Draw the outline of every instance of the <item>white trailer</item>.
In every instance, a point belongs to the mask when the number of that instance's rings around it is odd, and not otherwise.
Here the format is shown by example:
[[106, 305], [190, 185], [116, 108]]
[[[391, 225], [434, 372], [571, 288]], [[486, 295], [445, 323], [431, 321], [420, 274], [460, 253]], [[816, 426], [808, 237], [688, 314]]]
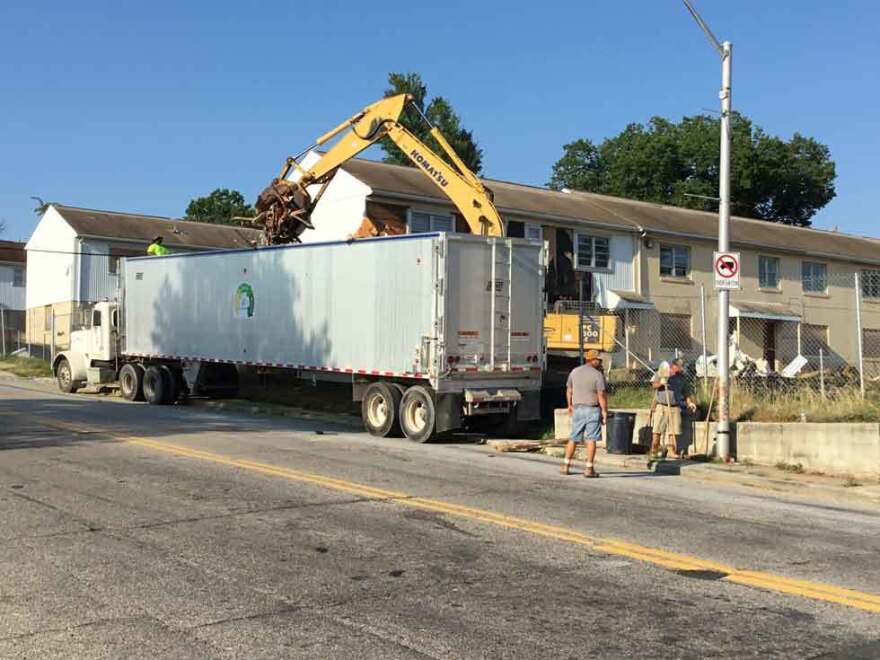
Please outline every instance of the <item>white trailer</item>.
[[118, 384], [125, 398], [167, 405], [182, 395], [198, 395], [236, 387], [237, 365], [295, 370], [299, 375], [350, 380], [368, 432], [382, 436], [402, 432], [413, 441], [426, 441], [438, 433], [462, 427], [464, 418], [491, 414], [511, 423], [539, 418], [542, 369], [544, 362], [543, 319], [544, 258], [542, 244], [533, 241], [437, 233], [393, 237], [127, 259], [123, 266], [117, 300], [96, 304], [87, 327], [72, 333], [71, 350], [59, 354], [53, 364], [60, 388], [68, 393], [86, 385]]

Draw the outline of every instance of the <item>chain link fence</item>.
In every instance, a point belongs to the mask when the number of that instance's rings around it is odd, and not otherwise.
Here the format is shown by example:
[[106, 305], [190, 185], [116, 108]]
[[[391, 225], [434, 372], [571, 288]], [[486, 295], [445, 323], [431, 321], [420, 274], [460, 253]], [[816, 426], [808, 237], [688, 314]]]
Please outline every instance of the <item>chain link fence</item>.
[[[802, 283], [807, 290], [797, 298], [778, 291], [762, 290], [756, 295], [737, 291], [732, 294], [728, 329], [731, 379], [734, 387], [776, 393], [808, 391], [830, 396], [848, 389], [863, 397], [866, 391], [880, 391], [880, 280], [850, 273], [826, 274]], [[717, 374], [717, 292], [693, 283], [680, 297], [656, 297], [611, 310], [585, 303], [583, 327], [585, 348], [601, 350], [608, 379], [618, 394], [640, 390], [648, 396], [648, 385], [657, 368], [665, 361], [681, 358], [693, 392], [711, 394]], [[577, 314], [578, 302], [565, 302], [556, 304], [556, 312]]]

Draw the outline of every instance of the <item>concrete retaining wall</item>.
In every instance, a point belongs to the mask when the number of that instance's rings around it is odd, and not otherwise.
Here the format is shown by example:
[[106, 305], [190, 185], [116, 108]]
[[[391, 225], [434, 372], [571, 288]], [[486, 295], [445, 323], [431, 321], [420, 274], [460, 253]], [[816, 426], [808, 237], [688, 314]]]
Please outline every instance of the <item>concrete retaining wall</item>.
[[874, 423], [759, 423], [741, 422], [737, 424], [736, 441], [736, 455], [738, 462], [749, 461], [757, 464], [774, 465], [781, 463], [792, 465], [800, 464], [805, 470], [868, 477], [880, 477], [880, 424]]

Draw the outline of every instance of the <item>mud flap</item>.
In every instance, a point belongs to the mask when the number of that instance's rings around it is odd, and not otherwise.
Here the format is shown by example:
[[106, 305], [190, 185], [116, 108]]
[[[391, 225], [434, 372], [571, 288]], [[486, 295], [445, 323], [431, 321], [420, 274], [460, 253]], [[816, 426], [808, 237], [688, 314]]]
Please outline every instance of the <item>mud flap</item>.
[[462, 403], [460, 394], [438, 394], [435, 402], [436, 408], [436, 432], [440, 433], [461, 428], [462, 424]]

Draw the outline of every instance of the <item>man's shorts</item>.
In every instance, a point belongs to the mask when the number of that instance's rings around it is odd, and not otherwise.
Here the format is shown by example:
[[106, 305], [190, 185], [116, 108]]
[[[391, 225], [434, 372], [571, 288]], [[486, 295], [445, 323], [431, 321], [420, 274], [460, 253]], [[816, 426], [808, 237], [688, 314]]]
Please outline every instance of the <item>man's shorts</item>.
[[653, 416], [652, 430], [654, 434], [664, 435], [680, 435], [682, 431], [681, 409], [677, 406], [669, 406], [658, 404], [655, 409]]
[[575, 442], [592, 442], [601, 440], [602, 435], [601, 412], [600, 407], [576, 406], [573, 410], [571, 418], [571, 432], [570, 439]]

